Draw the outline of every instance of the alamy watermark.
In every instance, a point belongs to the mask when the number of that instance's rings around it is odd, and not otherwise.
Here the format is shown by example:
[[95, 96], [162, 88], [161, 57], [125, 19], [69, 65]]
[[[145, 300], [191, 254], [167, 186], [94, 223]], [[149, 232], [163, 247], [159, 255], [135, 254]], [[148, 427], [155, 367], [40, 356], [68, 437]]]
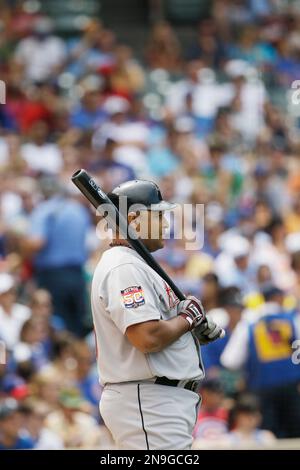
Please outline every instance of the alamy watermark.
[[0, 104], [6, 104], [6, 85], [4, 81], [0, 80]]
[[292, 355], [292, 360], [293, 364], [298, 365], [300, 364], [300, 339], [293, 341], [292, 345], [292, 349], [294, 349], [295, 350]]
[[6, 346], [4, 341], [0, 341], [0, 365], [2, 365], [6, 364]]
[[295, 117], [300, 117], [300, 80], [294, 80], [291, 85], [291, 89], [288, 92], [288, 113]]
[[[128, 206], [128, 202], [127, 198], [123, 196], [119, 198], [118, 213], [112, 204], [103, 204], [98, 207], [97, 215], [101, 217], [96, 229], [97, 237], [101, 239], [122, 238], [127, 238], [127, 230], [131, 239], [154, 240], [162, 239], [167, 240], [169, 239], [182, 240], [186, 250], [198, 250], [202, 248], [204, 244], [204, 204], [188, 204], [178, 205], [170, 210], [164, 210], [163, 202], [161, 210], [156, 203], [148, 207], [141, 204], [135, 204]], [[132, 215], [132, 219], [128, 222], [128, 216]]]

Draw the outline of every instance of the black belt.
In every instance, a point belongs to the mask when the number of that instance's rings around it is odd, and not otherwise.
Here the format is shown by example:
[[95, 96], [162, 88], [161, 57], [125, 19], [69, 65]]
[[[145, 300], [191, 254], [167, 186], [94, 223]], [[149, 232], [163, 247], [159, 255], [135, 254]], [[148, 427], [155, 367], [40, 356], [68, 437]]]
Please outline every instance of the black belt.
[[[155, 384], [176, 387], [181, 386], [182, 381], [179, 380], [169, 379], [166, 377], [157, 377], [155, 381]], [[186, 382], [182, 387], [185, 389], [198, 393], [200, 388], [200, 381], [193, 380]]]

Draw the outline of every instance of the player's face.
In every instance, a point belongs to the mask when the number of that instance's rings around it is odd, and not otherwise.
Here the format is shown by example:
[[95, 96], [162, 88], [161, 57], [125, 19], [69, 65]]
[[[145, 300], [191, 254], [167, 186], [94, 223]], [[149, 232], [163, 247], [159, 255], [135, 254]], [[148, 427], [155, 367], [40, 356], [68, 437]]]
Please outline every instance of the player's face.
[[169, 225], [163, 211], [141, 211], [137, 219], [138, 223], [136, 229], [139, 234], [141, 239], [150, 252], [163, 248], [164, 244], [164, 234]]

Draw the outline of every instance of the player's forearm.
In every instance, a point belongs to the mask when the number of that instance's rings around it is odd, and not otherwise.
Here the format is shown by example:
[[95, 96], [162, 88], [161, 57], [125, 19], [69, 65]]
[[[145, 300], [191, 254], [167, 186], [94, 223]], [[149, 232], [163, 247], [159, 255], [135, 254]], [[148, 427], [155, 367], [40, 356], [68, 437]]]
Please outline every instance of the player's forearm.
[[145, 345], [143, 353], [150, 353], [159, 352], [175, 341], [189, 330], [189, 323], [185, 319], [180, 316], [178, 316], [166, 321], [164, 320], [157, 321], [153, 327], [153, 329], [149, 335], [148, 340]]

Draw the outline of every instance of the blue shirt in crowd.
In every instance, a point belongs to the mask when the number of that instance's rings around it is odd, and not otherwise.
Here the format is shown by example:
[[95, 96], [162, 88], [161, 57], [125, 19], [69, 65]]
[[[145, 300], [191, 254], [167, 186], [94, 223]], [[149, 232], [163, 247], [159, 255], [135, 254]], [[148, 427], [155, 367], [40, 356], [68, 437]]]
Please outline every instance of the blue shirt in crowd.
[[28, 437], [20, 437], [19, 435], [13, 445], [8, 447], [6, 446], [0, 441], [0, 450], [20, 450], [24, 449], [25, 450], [29, 449], [33, 449], [34, 445], [33, 441]]
[[295, 324], [298, 312], [283, 312], [277, 314], [264, 316], [254, 323], [249, 325], [249, 352], [246, 367], [248, 387], [252, 390], [260, 390], [273, 387], [286, 385], [300, 381], [300, 365], [293, 362], [292, 357], [293, 352], [292, 345], [294, 340], [298, 339]]
[[84, 106], [80, 106], [74, 110], [70, 117], [70, 125], [77, 128], [81, 129], [86, 130], [94, 129], [102, 124], [105, 120], [106, 114], [100, 106], [96, 111], [91, 111], [87, 110]]
[[55, 196], [39, 205], [33, 212], [31, 218], [31, 237], [44, 240], [45, 244], [35, 258], [34, 263], [37, 268], [52, 268], [74, 266], [82, 266], [85, 262], [87, 258], [86, 236], [91, 225], [90, 215], [87, 209], [75, 200]]

